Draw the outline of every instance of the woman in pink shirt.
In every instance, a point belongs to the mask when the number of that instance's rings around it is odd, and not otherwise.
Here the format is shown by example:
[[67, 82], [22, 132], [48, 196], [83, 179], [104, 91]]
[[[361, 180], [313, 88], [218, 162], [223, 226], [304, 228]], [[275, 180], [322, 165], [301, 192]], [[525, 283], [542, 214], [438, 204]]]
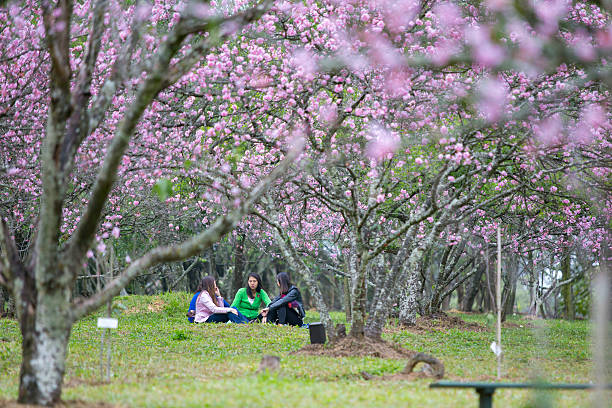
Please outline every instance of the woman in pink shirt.
[[200, 292], [196, 302], [196, 306], [195, 323], [211, 322], [218, 323], [225, 323], [229, 321], [236, 323], [248, 323], [248, 319], [237, 310], [228, 306], [226, 307], [227, 304], [220, 295], [219, 290], [216, 284], [214, 277], [210, 276], [206, 276], [202, 280], [198, 288]]

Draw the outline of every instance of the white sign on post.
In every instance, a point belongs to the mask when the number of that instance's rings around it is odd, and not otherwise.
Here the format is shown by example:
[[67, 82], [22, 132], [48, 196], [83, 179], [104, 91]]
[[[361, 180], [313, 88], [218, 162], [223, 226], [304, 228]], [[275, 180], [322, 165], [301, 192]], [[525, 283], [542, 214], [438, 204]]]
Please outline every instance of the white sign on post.
[[98, 318], [97, 325], [98, 328], [116, 329], [118, 326], [118, 319], [114, 318], [102, 317], [103, 318]]
[[491, 343], [490, 348], [492, 351], [496, 356], [500, 356], [502, 353], [502, 351], [501, 346], [494, 341], [494, 342]]

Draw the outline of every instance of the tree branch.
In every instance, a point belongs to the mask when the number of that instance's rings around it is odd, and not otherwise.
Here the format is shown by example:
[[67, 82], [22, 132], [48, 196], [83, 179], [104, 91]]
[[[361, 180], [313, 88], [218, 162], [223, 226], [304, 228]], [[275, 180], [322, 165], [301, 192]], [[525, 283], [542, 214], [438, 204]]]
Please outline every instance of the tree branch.
[[223, 17], [217, 16], [208, 18], [204, 20], [192, 18], [186, 18], [180, 32], [185, 35], [196, 33], [205, 32], [212, 33], [209, 37], [199, 42], [178, 62], [170, 68], [163, 87], [169, 86], [177, 81], [184, 75], [197, 63], [202, 60], [202, 56], [207, 54], [214, 47], [227, 40], [239, 30], [248, 24], [257, 20], [265, 14], [273, 4], [274, 0], [264, 0], [261, 4], [229, 17]]
[[104, 114], [112, 102], [112, 98], [115, 93], [124, 83], [127, 78], [127, 71], [132, 62], [132, 56], [140, 40], [142, 31], [145, 21], [137, 19], [132, 22], [130, 41], [125, 44], [121, 51], [112, 68], [110, 77], [106, 79], [99, 92], [93, 101], [91, 109], [89, 111], [89, 118], [88, 129], [90, 134], [96, 129], [104, 118]]
[[0, 285], [1, 285], [7, 288], [12, 292], [14, 292], [16, 286], [22, 286], [22, 283], [16, 282], [14, 281], [25, 279], [25, 268], [19, 257], [19, 252], [14, 241], [11, 237], [8, 227], [4, 219], [0, 216], [0, 243], [2, 246], [2, 252], [0, 252]]
[[[93, 15], [91, 27], [91, 32], [88, 39], [87, 50], [78, 75], [76, 90], [72, 98], [72, 106], [74, 110], [68, 122], [66, 134], [61, 147], [60, 158], [60, 169], [64, 181], [71, 171], [74, 163], [74, 156], [81, 143], [89, 133], [89, 123], [88, 106], [91, 95], [91, 87], [92, 75], [100, 49], [101, 43], [101, 38], [104, 31], [104, 15], [106, 10], [107, 0], [96, 0], [93, 9]], [[64, 188], [67, 183], [62, 183]]]

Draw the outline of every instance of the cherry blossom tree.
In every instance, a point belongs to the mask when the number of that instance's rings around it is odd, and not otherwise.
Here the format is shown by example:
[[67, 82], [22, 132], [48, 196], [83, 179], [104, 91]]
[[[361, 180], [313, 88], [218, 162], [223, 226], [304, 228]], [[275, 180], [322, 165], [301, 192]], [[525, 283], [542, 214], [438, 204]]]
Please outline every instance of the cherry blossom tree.
[[[226, 211], [190, 239], [179, 244], [154, 248], [131, 261], [126, 269], [100, 292], [87, 299], [71, 299], [72, 286], [92, 247], [103, 253], [107, 235], [118, 236], [120, 232], [113, 219], [103, 219], [119, 209], [121, 197], [111, 201], [112, 189], [122, 165], [128, 168], [133, 157], [155, 158], [165, 151], [164, 163], [171, 168], [172, 156], [173, 135], [138, 125], [162, 112], [167, 91], [214, 49], [233, 38], [240, 29], [262, 17], [271, 7], [272, 1], [244, 5], [220, 14], [206, 3], [195, 1], [184, 4], [148, 3], [127, 6], [101, 0], [79, 4], [68, 1], [24, 5], [10, 4], [8, 9], [2, 9], [3, 79], [12, 84], [2, 92], [2, 119], [6, 125], [2, 148], [5, 180], [14, 181], [2, 193], [11, 200], [5, 207], [20, 209], [10, 216], [6, 212], [2, 215], [0, 284], [9, 288], [16, 300], [23, 340], [23, 355], [20, 379], [19, 402], [49, 405], [60, 399], [67, 341], [73, 323], [106, 302], [142, 271], [158, 263], [182, 259], [201, 252], [234, 228], [256, 200], [282, 175], [298, 150], [276, 150], [276, 167], [234, 194]], [[32, 244], [26, 256], [22, 256], [17, 239], [23, 230], [33, 230]], [[144, 161], [134, 165], [135, 171], [156, 170], [157, 163]], [[140, 204], [136, 198], [125, 205], [135, 208]], [[163, 173], [152, 171], [147, 182]], [[286, 134], [279, 134], [279, 145]]]

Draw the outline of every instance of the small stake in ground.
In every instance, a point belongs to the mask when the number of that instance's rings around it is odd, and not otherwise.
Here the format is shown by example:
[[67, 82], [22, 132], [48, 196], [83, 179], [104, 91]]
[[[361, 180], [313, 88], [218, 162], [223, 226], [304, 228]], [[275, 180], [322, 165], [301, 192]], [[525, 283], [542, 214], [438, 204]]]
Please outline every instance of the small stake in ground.
[[97, 327], [102, 329], [101, 336], [100, 361], [100, 376], [102, 381], [104, 381], [104, 368], [103, 357], [105, 346], [105, 338], [108, 339], [106, 343], [107, 352], [106, 373], [106, 381], [110, 383], [110, 379], [111, 371], [110, 373], [112, 343], [110, 333], [111, 335], [110, 329], [116, 329], [118, 326], [118, 319], [114, 318], [106, 317], [98, 318]]
[[498, 224], [497, 231], [497, 267], [496, 290], [496, 304], [497, 310], [496, 333], [496, 341], [491, 346], [491, 347], [497, 358], [497, 380], [501, 379], [501, 363], [503, 351], [501, 345], [501, 315], [502, 311], [501, 286], [501, 229]]

